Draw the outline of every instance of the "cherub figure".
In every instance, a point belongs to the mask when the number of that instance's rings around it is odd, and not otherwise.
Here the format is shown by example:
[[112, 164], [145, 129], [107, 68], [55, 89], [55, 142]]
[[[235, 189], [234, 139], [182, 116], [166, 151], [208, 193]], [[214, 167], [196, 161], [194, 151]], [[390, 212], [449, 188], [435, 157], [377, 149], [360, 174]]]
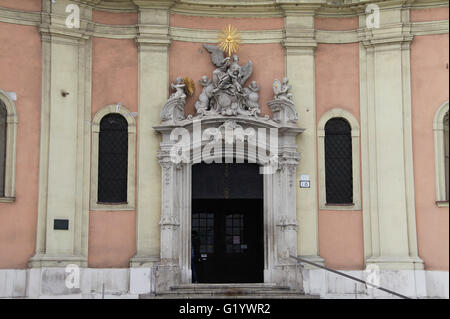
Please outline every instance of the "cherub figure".
[[251, 81], [249, 87], [244, 89], [245, 94], [246, 98], [246, 102], [247, 106], [250, 111], [255, 110], [259, 110], [259, 105], [258, 100], [259, 102], [259, 96], [258, 92], [260, 89], [256, 82], [257, 81]]
[[292, 94], [288, 92], [291, 88], [291, 87], [288, 83], [289, 81], [287, 77], [284, 77], [282, 82], [281, 84], [280, 81], [276, 79], [273, 84], [274, 96], [275, 99], [282, 99], [287, 101], [292, 102]]
[[184, 84], [182, 78], [177, 76], [176, 83], [171, 83], [171, 88], [176, 90], [170, 97], [169, 99], [184, 98], [186, 98], [185, 89], [186, 85]]
[[209, 103], [212, 96], [212, 93], [214, 89], [214, 87], [211, 80], [205, 75], [203, 75], [200, 81], [199, 80], [200, 84], [203, 88], [202, 92], [199, 97], [198, 101], [195, 103], [195, 107], [197, 111], [197, 113], [202, 114], [203, 114], [207, 111], [209, 107]]

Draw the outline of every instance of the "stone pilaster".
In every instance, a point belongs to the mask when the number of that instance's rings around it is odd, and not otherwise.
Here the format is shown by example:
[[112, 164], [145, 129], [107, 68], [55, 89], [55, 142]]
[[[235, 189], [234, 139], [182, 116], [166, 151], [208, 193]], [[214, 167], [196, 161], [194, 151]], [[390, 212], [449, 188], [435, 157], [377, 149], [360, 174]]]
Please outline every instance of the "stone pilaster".
[[161, 185], [153, 182], [161, 179], [161, 169], [156, 157], [159, 146], [160, 138], [157, 133], [153, 131], [152, 127], [160, 123], [160, 112], [167, 99], [168, 94], [169, 58], [169, 7], [173, 1], [134, 1], [139, 8], [138, 36], [136, 40], [139, 50], [138, 124], [137, 193], [137, 254], [130, 260], [131, 267], [147, 267], [160, 260], [160, 233], [159, 224], [161, 217]]
[[[283, 43], [285, 49], [286, 63], [286, 75], [289, 79], [292, 89], [296, 109], [299, 118], [298, 125], [306, 130], [297, 137], [297, 143], [300, 153], [304, 155], [299, 163], [296, 173], [295, 187], [297, 194], [297, 218], [300, 222], [298, 234], [298, 255], [316, 262], [322, 263], [324, 261], [319, 256], [318, 234], [317, 165], [316, 146], [317, 142], [316, 121], [315, 88], [315, 67], [314, 52], [317, 45], [314, 34], [314, 11], [317, 7], [306, 5], [298, 6], [281, 1], [281, 6], [285, 13], [285, 37]], [[301, 174], [310, 175], [311, 187], [300, 189], [297, 184]]]
[[[88, 35], [92, 31], [91, 18], [91, 9], [74, 1], [43, 1], [40, 29], [42, 40], [42, 85], [41, 130], [38, 219], [36, 251], [29, 263], [31, 267], [56, 267], [71, 264], [87, 267], [87, 260], [89, 209], [90, 129], [88, 121], [90, 117], [91, 55], [91, 41]], [[65, 8], [72, 3], [80, 8], [80, 28], [69, 28], [66, 22], [68, 15]], [[68, 230], [54, 230], [54, 219], [68, 220]]]
[[418, 257], [415, 215], [411, 116], [410, 59], [410, 44], [412, 40], [411, 27], [409, 20], [409, 10], [399, 1], [380, 3], [380, 28], [366, 28], [366, 15], [360, 15], [360, 53], [362, 160], [364, 239], [366, 264], [376, 264], [382, 269], [403, 269], [412, 270], [423, 269], [423, 261]]

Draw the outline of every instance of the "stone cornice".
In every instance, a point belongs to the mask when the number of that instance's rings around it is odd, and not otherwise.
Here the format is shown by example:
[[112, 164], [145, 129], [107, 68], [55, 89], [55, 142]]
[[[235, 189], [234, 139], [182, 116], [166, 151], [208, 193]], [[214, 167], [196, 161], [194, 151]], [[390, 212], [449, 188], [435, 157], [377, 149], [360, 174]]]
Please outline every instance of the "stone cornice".
[[[29, 26], [34, 26], [40, 28], [41, 32], [67, 38], [80, 38], [85, 39], [90, 36], [117, 39], [134, 39], [139, 38], [138, 43], [152, 43], [167, 44], [168, 40], [215, 43], [218, 30], [202, 30], [189, 28], [158, 26], [156, 34], [154, 27], [149, 25], [109, 25], [91, 22], [82, 18], [81, 23], [82, 29], [68, 29], [61, 25], [62, 17], [39, 12], [28, 12], [4, 8], [0, 8], [0, 22], [10, 23]], [[375, 38], [380, 38], [382, 34], [389, 38], [396, 38], [390, 33], [399, 31], [398, 26], [391, 25], [374, 31], [360, 29], [341, 31], [316, 30], [297, 27], [290, 27], [287, 31], [283, 29], [250, 31], [241, 31], [243, 43], [284, 43], [286, 47], [315, 47], [315, 43], [353, 43], [363, 39], [367, 39], [368, 34], [373, 33]], [[403, 30], [409, 29], [410, 35], [428, 35], [449, 33], [449, 20], [438, 20], [436, 21], [417, 22], [403, 23]], [[417, 1], [409, 5], [414, 6], [425, 1]], [[435, 1], [429, 1], [425, 3], [440, 3]], [[324, 16], [316, 12], [316, 16]], [[49, 27], [51, 22], [56, 24]]]

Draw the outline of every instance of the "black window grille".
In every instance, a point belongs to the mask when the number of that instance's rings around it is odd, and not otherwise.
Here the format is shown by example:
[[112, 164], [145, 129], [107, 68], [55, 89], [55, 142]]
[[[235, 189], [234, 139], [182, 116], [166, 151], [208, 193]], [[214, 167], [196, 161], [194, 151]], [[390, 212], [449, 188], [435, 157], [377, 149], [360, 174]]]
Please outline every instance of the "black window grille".
[[346, 119], [340, 118], [333, 118], [328, 121], [325, 126], [325, 169], [326, 191], [326, 200], [327, 204], [353, 204], [353, 182], [352, 151], [351, 128]]
[[445, 201], [449, 201], [450, 196], [450, 192], [449, 171], [449, 167], [450, 163], [449, 158], [449, 112], [447, 112], [444, 116], [443, 122], [444, 130], [444, 142], [445, 172]]
[[6, 107], [0, 99], [0, 197], [4, 196], [5, 192], [5, 182], [6, 160], [6, 143], [7, 141], [6, 137], [7, 131], [7, 112]]
[[214, 213], [192, 213], [192, 231], [199, 233], [200, 247], [200, 254], [210, 253], [214, 253]]
[[244, 233], [244, 214], [231, 214], [226, 216], [226, 253], [242, 253], [243, 251], [241, 243], [245, 242], [244, 237], [243, 239]]
[[125, 118], [118, 114], [108, 114], [100, 121], [98, 172], [98, 203], [127, 203], [127, 187], [128, 165], [128, 124]]

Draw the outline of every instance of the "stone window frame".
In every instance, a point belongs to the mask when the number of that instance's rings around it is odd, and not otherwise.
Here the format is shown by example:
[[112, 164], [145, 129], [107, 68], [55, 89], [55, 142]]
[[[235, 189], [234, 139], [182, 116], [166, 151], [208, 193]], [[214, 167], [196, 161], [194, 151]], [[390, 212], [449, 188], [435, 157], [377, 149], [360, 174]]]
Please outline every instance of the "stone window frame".
[[[354, 116], [348, 111], [338, 108], [333, 108], [325, 113], [318, 122], [317, 134], [318, 138], [318, 150], [319, 196], [319, 210], [361, 210], [360, 163], [360, 127], [358, 122]], [[352, 150], [353, 194], [353, 204], [344, 204], [340, 205], [334, 204], [327, 204], [326, 199], [325, 163], [325, 126], [327, 122], [334, 118], [342, 118], [346, 120], [350, 126], [351, 130]]]
[[447, 101], [440, 106], [435, 114], [433, 123], [434, 139], [435, 158], [436, 188], [436, 205], [440, 207], [449, 207], [449, 200], [446, 196], [446, 189], [445, 166], [445, 142], [444, 125], [443, 121], [445, 116], [449, 111], [449, 101]]
[[[136, 122], [134, 117], [127, 108], [120, 104], [110, 104], [99, 110], [94, 116], [92, 122], [92, 144], [91, 175], [90, 208], [92, 210], [106, 210], [110, 211], [127, 210], [135, 210], [135, 194], [136, 166], [135, 162], [136, 156]], [[127, 195], [127, 203], [120, 203], [116, 204], [110, 203], [98, 203], [98, 186], [99, 144], [100, 122], [105, 116], [113, 113], [120, 114], [127, 120], [128, 126], [128, 144]]]
[[7, 115], [6, 124], [7, 128], [6, 139], [6, 149], [5, 172], [5, 178], [4, 195], [0, 195], [0, 203], [6, 203], [15, 201], [15, 183], [16, 161], [16, 150], [18, 118], [16, 107], [14, 103], [7, 93], [0, 89], [0, 99], [6, 107]]

